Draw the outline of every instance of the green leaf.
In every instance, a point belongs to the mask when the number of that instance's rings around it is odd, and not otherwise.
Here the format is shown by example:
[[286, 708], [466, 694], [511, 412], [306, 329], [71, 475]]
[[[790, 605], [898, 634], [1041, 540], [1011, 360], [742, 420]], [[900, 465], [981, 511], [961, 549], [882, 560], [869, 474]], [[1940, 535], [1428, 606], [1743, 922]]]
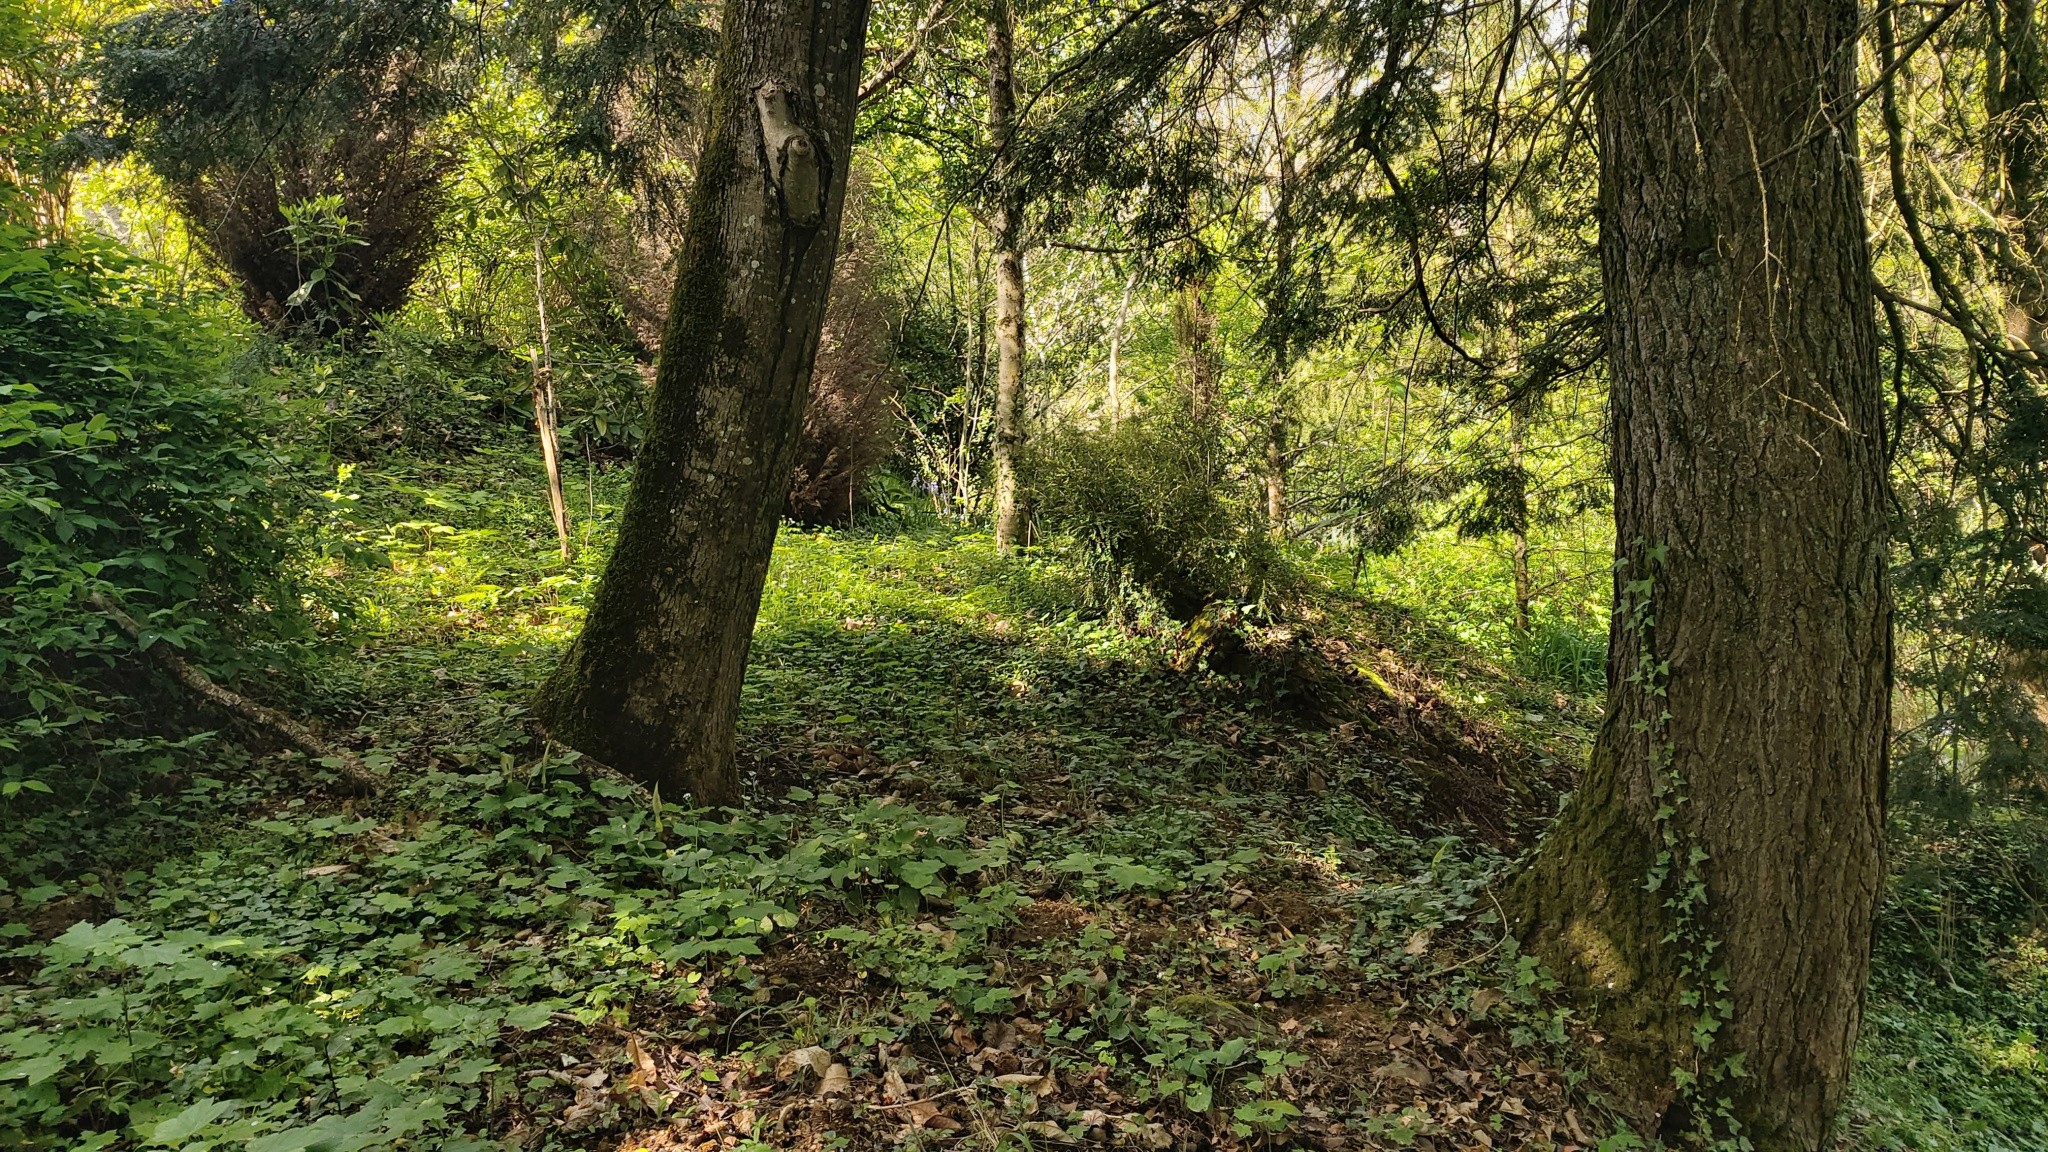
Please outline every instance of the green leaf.
[[154, 1125], [146, 1139], [145, 1146], [182, 1146], [201, 1130], [222, 1116], [233, 1110], [236, 1102], [208, 1099], [194, 1104], [175, 1115]]

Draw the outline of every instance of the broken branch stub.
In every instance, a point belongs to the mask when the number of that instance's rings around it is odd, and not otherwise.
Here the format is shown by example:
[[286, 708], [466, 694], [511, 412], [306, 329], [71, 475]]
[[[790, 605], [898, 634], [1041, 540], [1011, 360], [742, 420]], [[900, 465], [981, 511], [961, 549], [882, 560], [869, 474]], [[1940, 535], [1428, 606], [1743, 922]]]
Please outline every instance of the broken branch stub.
[[760, 85], [755, 92], [770, 180], [779, 193], [787, 220], [793, 225], [806, 228], [817, 227], [823, 216], [824, 187], [817, 150], [809, 134], [793, 121], [788, 90], [777, 81], [769, 80]]

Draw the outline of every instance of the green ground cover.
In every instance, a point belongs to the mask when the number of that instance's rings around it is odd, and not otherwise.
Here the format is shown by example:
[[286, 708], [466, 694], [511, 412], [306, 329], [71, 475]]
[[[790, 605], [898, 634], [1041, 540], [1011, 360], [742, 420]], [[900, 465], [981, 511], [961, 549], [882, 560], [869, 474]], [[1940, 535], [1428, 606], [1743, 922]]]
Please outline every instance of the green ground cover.
[[[319, 642], [250, 688], [316, 715], [391, 781], [378, 796], [350, 795], [329, 771], [194, 714], [168, 739], [136, 743], [120, 770], [17, 801], [6, 819], [0, 1010], [0, 1146], [183, 1149], [1068, 1147], [1634, 1148], [1585, 1076], [1596, 1045], [1503, 932], [1491, 885], [1554, 805], [1597, 720], [1599, 606], [1579, 584], [1542, 612], [1540, 642], [1500, 631], [1498, 558], [1434, 538], [1368, 567], [1353, 590], [1347, 564], [1314, 574], [1317, 652], [1341, 671], [1342, 699], [1293, 700], [1280, 680], [1193, 666], [1184, 638], [1138, 611], [1110, 612], [1057, 546], [1006, 562], [984, 538], [904, 513], [855, 532], [784, 532], [758, 627], [741, 743], [756, 803], [743, 814], [679, 810], [544, 742], [525, 720], [525, 702], [589, 597], [624, 472], [596, 474], [583, 496], [578, 560], [556, 559], [531, 466], [512, 449], [443, 460], [395, 459], [336, 473], [322, 501], [304, 590]], [[2040, 1027], [2047, 965], [2018, 895], [1995, 907], [2003, 867], [2032, 840], [2017, 824], [2003, 843], [1914, 855], [1891, 904], [1850, 1139], [1863, 1148], [2014, 1149], [2047, 1147]], [[1958, 937], [1955, 892], [1982, 893]]]

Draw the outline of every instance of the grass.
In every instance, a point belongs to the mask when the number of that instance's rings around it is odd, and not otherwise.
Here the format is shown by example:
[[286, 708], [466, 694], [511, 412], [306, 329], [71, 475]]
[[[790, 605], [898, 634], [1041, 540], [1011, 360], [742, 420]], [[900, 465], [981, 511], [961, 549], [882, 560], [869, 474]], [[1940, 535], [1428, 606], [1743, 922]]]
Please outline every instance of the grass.
[[[1578, 1066], [1579, 1025], [1504, 933], [1491, 890], [1517, 843], [1470, 820], [1467, 760], [1508, 767], [1524, 790], [1504, 799], [1540, 818], [1596, 721], [1597, 601], [1547, 600], [1528, 639], [1499, 628], [1499, 555], [1438, 538], [1372, 564], [1359, 596], [1333, 564], [1316, 623], [1364, 703], [1346, 719], [1307, 715], [1255, 681], [1187, 670], [1176, 632], [1107, 624], [1057, 548], [1006, 561], [979, 535], [928, 522], [860, 532], [783, 532], [764, 601], [743, 706], [742, 756], [755, 801], [744, 814], [661, 807], [533, 737], [524, 702], [581, 617], [623, 492], [616, 471], [582, 495], [577, 559], [556, 557], [535, 471], [517, 448], [450, 461], [392, 460], [337, 476], [309, 554], [308, 602], [325, 624], [314, 654], [250, 690], [321, 718], [393, 779], [382, 796], [348, 797], [315, 767], [227, 734], [138, 743], [122, 769], [9, 819], [0, 903], [0, 1147], [325, 1149], [1067, 1147], [1628, 1147]], [[2038, 955], [2015, 950], [1989, 978], [2015, 989], [1998, 1013], [1970, 1017], [1881, 983], [1852, 1116], [1868, 1148], [2039, 1148]]]

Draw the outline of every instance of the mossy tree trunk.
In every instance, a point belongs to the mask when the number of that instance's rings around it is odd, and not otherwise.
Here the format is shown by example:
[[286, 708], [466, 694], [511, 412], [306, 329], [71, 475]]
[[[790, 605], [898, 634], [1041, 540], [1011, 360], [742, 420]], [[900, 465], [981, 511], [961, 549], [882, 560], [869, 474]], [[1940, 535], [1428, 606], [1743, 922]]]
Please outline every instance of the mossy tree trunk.
[[736, 804], [742, 795], [734, 760], [738, 704], [746, 657], [791, 472], [836, 251], [868, 12], [867, 0], [726, 0], [710, 125], [691, 199], [650, 414], [618, 538], [582, 633], [539, 695], [536, 712], [553, 737], [679, 799], [685, 792], [702, 804]]
[[[1690, 5], [1610, 0], [1594, 35], [1602, 65], [1594, 74], [1601, 166], [1601, 248], [1609, 328], [1618, 567], [1607, 717], [1583, 786], [1512, 893], [1525, 942], [1591, 998], [1607, 1074], [1666, 1137], [1725, 1124], [1718, 1101], [1762, 1151], [1822, 1148], [1849, 1075], [1880, 888], [1890, 652], [1881, 393], [1854, 123], [1856, 3]], [[1717, 1032], [1704, 1052], [1694, 1041], [1699, 1027]]]

